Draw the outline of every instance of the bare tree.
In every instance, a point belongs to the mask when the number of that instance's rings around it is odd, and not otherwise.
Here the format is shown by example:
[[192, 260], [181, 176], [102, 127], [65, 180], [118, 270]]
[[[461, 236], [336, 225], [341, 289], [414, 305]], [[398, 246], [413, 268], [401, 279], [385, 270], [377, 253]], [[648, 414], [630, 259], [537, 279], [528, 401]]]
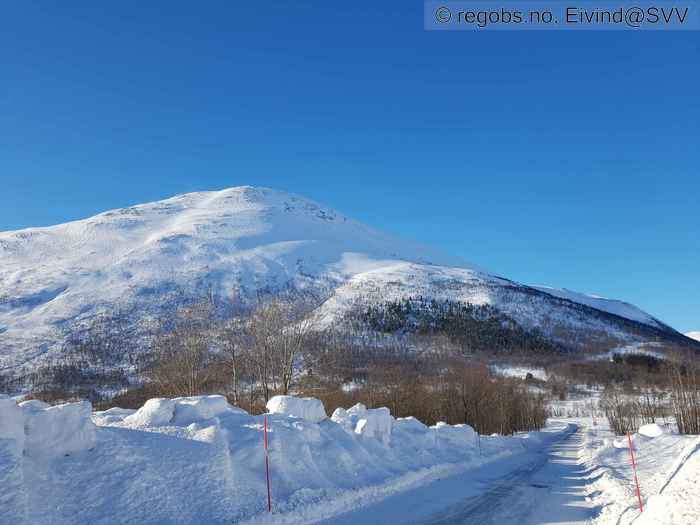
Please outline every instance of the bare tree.
[[214, 356], [211, 350], [212, 345], [211, 304], [201, 303], [181, 310], [178, 315], [172, 330], [159, 336], [155, 339], [151, 362], [147, 365], [146, 374], [162, 395], [177, 396], [191, 396], [205, 392], [207, 385], [213, 374], [212, 364]]
[[248, 326], [245, 320], [240, 317], [235, 317], [223, 323], [219, 336], [221, 344], [221, 348], [227, 359], [227, 366], [230, 371], [230, 380], [231, 388], [230, 392], [231, 400], [237, 406], [240, 402], [239, 384], [241, 376], [241, 369], [244, 363], [245, 355], [245, 348], [249, 346], [249, 335]]
[[246, 331], [250, 347], [250, 358], [257, 372], [257, 379], [261, 384], [265, 401], [269, 399], [272, 392], [289, 393], [297, 371], [296, 369], [303, 350], [310, 340], [315, 324], [312, 315], [312, 304], [303, 296], [296, 295], [291, 297], [279, 296], [260, 303], [247, 322]]
[[669, 372], [671, 383], [671, 398], [672, 410], [680, 433], [689, 434], [700, 434], [700, 366], [696, 365], [697, 357], [686, 357], [683, 361], [676, 362], [669, 366]]

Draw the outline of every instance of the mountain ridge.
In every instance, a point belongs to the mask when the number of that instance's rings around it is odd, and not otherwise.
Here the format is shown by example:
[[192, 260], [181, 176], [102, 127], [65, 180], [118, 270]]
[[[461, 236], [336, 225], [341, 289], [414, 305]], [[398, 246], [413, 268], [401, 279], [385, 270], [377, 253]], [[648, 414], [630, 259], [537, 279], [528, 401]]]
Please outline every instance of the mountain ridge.
[[186, 295], [200, 293], [204, 288], [222, 298], [254, 296], [261, 289], [323, 286], [332, 291], [317, 315], [333, 322], [369, 294], [376, 293], [385, 298], [420, 294], [479, 304], [494, 304], [528, 328], [555, 332], [563, 327], [581, 330], [585, 326], [621, 339], [629, 338], [623, 329], [567, 306], [567, 301], [612, 314], [626, 314], [634, 321], [675, 338], [676, 331], [632, 305], [598, 298], [586, 300], [566, 290], [548, 292], [499, 277], [478, 266], [425, 245], [391, 236], [302, 196], [266, 188], [243, 186], [214, 191], [187, 193], [158, 201], [107, 211], [88, 218], [57, 225], [0, 233], [0, 336], [4, 341], [0, 353], [0, 366], [12, 366], [56, 351], [60, 332], [105, 310], [123, 309], [155, 315], [178, 289]]

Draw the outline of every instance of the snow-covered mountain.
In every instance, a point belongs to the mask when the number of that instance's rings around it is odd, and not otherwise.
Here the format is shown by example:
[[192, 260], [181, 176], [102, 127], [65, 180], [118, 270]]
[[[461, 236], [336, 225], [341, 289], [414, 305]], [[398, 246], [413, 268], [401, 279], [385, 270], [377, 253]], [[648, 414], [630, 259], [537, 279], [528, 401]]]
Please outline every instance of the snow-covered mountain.
[[117, 310], [142, 315], [156, 313], [179, 298], [207, 293], [222, 298], [246, 298], [261, 289], [272, 290], [288, 286], [325, 288], [329, 298], [317, 314], [328, 323], [359, 302], [420, 295], [495, 305], [526, 327], [536, 327], [553, 337], [584, 341], [592, 337], [638, 340], [654, 336], [684, 337], [646, 313], [629, 304], [558, 290], [528, 287], [493, 275], [481, 268], [422, 245], [392, 237], [302, 197], [265, 188], [239, 187], [220, 191], [191, 193], [152, 203], [109, 211], [87, 219], [54, 226], [0, 233], [0, 368], [28, 361], [54, 349], [61, 331], [100, 312]]
[[663, 325], [659, 321], [647, 313], [635, 306], [626, 302], [612, 299], [607, 299], [596, 295], [579, 293], [566, 289], [560, 289], [544, 286], [532, 286], [535, 288], [548, 294], [574, 302], [587, 305], [593, 308], [642, 323], [660, 327]]
[[687, 333], [686, 332], [685, 336], [691, 339], [698, 341], [700, 341], [700, 331], [692, 331]]

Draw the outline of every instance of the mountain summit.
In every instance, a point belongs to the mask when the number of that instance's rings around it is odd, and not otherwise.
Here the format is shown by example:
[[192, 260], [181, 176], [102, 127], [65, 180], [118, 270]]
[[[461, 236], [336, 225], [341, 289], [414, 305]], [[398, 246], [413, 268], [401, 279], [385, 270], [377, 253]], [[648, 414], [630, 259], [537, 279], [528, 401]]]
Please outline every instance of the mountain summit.
[[227, 299], [252, 297], [260, 290], [272, 291], [286, 287], [318, 287], [328, 291], [328, 299], [317, 313], [328, 322], [360, 302], [420, 296], [496, 306], [527, 329], [538, 329], [556, 338], [565, 331], [590, 332], [586, 339], [603, 337], [625, 342], [682, 336], [650, 315], [629, 304], [559, 290], [529, 287], [492, 275], [488, 271], [425, 246], [389, 236], [303, 197], [270, 189], [245, 186], [216, 191], [190, 193], [155, 202], [105, 212], [90, 218], [54, 226], [0, 233], [0, 367], [20, 364], [57, 349], [62, 333], [102, 311], [125, 311], [139, 316], [155, 314], [183, 297], [208, 294]]

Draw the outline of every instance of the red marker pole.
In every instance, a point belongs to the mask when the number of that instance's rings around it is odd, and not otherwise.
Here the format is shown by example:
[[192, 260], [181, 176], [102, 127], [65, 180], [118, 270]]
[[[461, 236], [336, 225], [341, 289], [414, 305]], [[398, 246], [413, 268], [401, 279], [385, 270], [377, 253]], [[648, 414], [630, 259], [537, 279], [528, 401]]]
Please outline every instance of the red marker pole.
[[269, 467], [269, 459], [268, 436], [268, 422], [267, 415], [264, 415], [264, 443], [265, 465], [267, 488], [267, 492], [268, 512], [271, 512], [271, 489]]
[[638, 498], [640, 513], [643, 512], [643, 504], [640, 491], [636, 468], [636, 464], [633, 447], [630, 434], [631, 433], [627, 432], [628, 442], [630, 454], [631, 462], [632, 463], [634, 479], [636, 488], [636, 493]]

